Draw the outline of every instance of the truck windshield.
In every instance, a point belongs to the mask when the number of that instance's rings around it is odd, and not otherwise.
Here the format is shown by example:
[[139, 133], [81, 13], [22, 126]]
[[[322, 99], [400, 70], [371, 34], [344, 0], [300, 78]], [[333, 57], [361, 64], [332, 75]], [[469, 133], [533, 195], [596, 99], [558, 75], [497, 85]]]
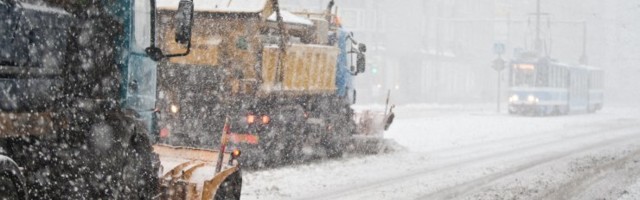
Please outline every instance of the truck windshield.
[[132, 44], [132, 50], [139, 52], [144, 52], [145, 48], [150, 46], [151, 26], [151, 20], [150, 16], [151, 11], [150, 2], [149, 0], [138, 0], [134, 2], [135, 15], [134, 13], [134, 23], [132, 29], [133, 33]]

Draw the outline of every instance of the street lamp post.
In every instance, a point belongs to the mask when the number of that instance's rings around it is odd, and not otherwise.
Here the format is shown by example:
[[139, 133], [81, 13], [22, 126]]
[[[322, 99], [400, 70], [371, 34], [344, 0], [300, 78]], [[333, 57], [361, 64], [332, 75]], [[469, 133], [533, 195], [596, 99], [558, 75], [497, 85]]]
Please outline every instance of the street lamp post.
[[497, 102], [496, 109], [497, 113], [500, 113], [500, 107], [501, 91], [500, 93], [501, 87], [501, 71], [505, 69], [506, 67], [505, 62], [501, 57], [501, 55], [505, 52], [505, 48], [504, 44], [500, 43], [495, 43], [494, 46], [494, 53], [498, 55], [498, 57], [494, 60], [492, 64], [492, 68], [497, 71], [497, 90], [496, 92], [497, 96], [496, 100]]

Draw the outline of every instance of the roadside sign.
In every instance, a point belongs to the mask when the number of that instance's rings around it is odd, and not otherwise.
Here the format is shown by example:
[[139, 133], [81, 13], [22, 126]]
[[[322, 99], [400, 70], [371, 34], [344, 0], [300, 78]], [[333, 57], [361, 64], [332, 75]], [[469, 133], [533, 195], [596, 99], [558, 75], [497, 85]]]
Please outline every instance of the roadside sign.
[[501, 71], [505, 69], [506, 65], [505, 66], [505, 61], [501, 58], [497, 58], [493, 61], [492, 68], [497, 71]]
[[497, 42], [499, 43], [494, 43], [493, 50], [495, 55], [496, 54], [501, 55], [505, 53], [505, 45], [502, 43], [501, 43]]

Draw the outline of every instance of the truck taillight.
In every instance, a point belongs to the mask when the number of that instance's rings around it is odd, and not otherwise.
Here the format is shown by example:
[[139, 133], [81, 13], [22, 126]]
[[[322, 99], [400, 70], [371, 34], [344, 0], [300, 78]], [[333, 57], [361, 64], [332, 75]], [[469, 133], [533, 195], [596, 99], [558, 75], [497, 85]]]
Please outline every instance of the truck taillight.
[[238, 159], [241, 154], [241, 151], [237, 149], [235, 150], [233, 150], [230, 154], [231, 158], [229, 159], [229, 163], [227, 164], [232, 165], [233, 165], [233, 161]]
[[162, 138], [166, 138], [170, 135], [170, 131], [169, 129], [165, 127], [166, 128], [162, 128], [160, 131], [159, 136]]
[[231, 155], [233, 159], [237, 159], [241, 154], [241, 151], [236, 149], [237, 150], [232, 151], [232, 154]]
[[249, 116], [248, 114], [246, 119], [248, 124], [253, 124], [255, 121], [256, 116], [255, 115], [251, 115], [251, 113]]
[[266, 125], [270, 123], [270, 117], [267, 115], [263, 115], [262, 118], [262, 124]]

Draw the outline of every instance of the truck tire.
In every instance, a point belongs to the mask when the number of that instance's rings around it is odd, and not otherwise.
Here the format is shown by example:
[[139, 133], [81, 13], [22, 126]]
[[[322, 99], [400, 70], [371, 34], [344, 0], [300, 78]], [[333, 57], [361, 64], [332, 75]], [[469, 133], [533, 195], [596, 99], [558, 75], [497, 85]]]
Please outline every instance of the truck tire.
[[242, 181], [241, 171], [237, 171], [232, 174], [228, 176], [225, 180], [219, 187], [215, 194], [213, 200], [239, 200], [241, 195]]
[[304, 124], [305, 122], [303, 118], [304, 114], [303, 108], [299, 106], [294, 106], [286, 110], [288, 117], [284, 126], [284, 131], [281, 135], [281, 139], [280, 142], [283, 143], [283, 148], [280, 153], [282, 156], [280, 161], [287, 165], [301, 162], [300, 158], [302, 154], [302, 141], [305, 136], [303, 135], [305, 132]]
[[125, 151], [122, 153], [124, 159], [120, 168], [121, 180], [120, 192], [124, 195], [122, 199], [151, 199], [159, 192], [157, 191], [159, 184], [158, 174], [160, 163], [159, 156], [153, 152], [152, 144], [147, 133], [148, 132], [142, 122], [138, 121], [131, 115], [126, 115], [126, 124], [133, 124], [133, 132], [127, 142]]
[[8, 157], [0, 155], [0, 200], [11, 199], [27, 199], [25, 178], [21, 173], [16, 163]]
[[91, 191], [89, 195], [92, 198], [123, 199], [150, 199], [157, 194], [157, 189], [159, 185], [157, 176], [159, 167], [159, 158], [153, 151], [151, 143], [146, 133], [146, 129], [143, 123], [137, 121], [131, 112], [114, 111], [106, 114], [104, 121], [99, 121], [92, 125], [93, 129], [89, 131], [88, 146], [91, 152], [89, 154], [89, 173], [84, 174], [84, 178], [89, 182]]
[[129, 199], [151, 199], [158, 193], [157, 189], [159, 184], [158, 174], [160, 163], [158, 155], [154, 153], [149, 139], [144, 128], [136, 124], [136, 129], [134, 134], [130, 139], [127, 159], [125, 164], [122, 169], [123, 181], [126, 186], [124, 189], [128, 194]]

